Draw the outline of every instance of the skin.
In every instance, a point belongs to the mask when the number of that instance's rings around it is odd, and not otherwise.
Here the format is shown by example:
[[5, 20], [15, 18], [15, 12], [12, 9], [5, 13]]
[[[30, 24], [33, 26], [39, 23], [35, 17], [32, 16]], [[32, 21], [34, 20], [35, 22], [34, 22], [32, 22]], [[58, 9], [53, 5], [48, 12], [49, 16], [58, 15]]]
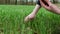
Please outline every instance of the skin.
[[40, 0], [41, 5], [42, 6], [39, 5], [37, 4], [34, 9], [29, 15], [25, 17], [24, 21], [26, 22], [33, 19], [37, 13], [41, 6], [44, 7], [46, 9], [51, 12], [58, 14], [60, 14], [60, 10], [56, 5], [52, 4], [49, 0], [45, 0], [49, 6], [45, 5], [42, 1], [43, 0]]
[[24, 21], [26, 22], [30, 20], [34, 19], [34, 18], [41, 6], [37, 4], [36, 5], [34, 9], [29, 15], [25, 17]]
[[59, 14], [60, 14], [60, 9], [55, 5], [50, 2], [51, 1], [45, 0], [48, 4], [50, 6], [45, 5], [42, 1], [43, 0], [40, 0], [40, 2], [42, 6], [43, 7], [48, 10], [54, 13]]

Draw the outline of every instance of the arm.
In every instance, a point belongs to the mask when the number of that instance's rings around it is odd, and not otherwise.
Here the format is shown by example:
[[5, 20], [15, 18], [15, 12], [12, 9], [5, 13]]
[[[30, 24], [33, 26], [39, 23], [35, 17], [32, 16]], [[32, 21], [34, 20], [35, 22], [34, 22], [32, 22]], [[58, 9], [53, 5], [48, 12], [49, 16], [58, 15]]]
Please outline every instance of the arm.
[[53, 4], [49, 1], [47, 0], [48, 1], [45, 0], [49, 6], [45, 5], [42, 1], [44, 0], [40, 0], [40, 2], [42, 6], [43, 7], [48, 10], [54, 13], [59, 14], [60, 14], [60, 10], [57, 6]]
[[60, 14], [60, 10], [56, 5], [52, 4], [51, 5], [50, 7], [51, 9], [54, 13]]

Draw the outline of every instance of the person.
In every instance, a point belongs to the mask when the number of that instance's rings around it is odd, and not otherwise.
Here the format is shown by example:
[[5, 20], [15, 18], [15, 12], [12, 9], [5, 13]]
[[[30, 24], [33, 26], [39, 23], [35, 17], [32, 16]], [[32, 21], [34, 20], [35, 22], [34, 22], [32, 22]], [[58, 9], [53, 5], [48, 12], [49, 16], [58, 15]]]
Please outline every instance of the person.
[[38, 0], [35, 7], [31, 13], [27, 16], [25, 17], [24, 21], [26, 22], [30, 20], [34, 19], [34, 18], [41, 7], [40, 0]]
[[60, 14], [60, 10], [56, 5], [52, 4], [49, 0], [45, 0], [49, 6], [45, 5], [46, 4], [42, 1], [44, 0], [38, 0], [38, 1], [35, 8], [34, 8], [33, 12], [26, 17], [25, 17], [24, 21], [28, 21], [33, 19], [37, 13], [38, 11], [41, 7], [41, 6], [50, 11], [54, 13]]

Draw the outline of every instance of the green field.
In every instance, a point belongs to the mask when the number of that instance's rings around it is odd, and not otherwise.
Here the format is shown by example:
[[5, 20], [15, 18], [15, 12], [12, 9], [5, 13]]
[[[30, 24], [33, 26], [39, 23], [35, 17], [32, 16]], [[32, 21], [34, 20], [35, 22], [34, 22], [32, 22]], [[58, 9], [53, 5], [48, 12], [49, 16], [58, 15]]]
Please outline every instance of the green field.
[[36, 16], [33, 20], [26, 23], [24, 22], [24, 18], [30, 13], [31, 13], [34, 7], [35, 6], [22, 5], [0, 5], [0, 34], [37, 34], [35, 33], [40, 34], [60, 34], [60, 15], [55, 14], [46, 10], [43, 8], [40, 9]]

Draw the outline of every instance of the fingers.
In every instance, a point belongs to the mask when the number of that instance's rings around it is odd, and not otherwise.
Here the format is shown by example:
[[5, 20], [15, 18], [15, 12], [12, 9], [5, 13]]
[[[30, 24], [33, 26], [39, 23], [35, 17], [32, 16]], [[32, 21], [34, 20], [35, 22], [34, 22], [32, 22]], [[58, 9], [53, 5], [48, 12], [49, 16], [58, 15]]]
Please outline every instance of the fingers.
[[43, 0], [40, 0], [41, 5], [44, 7], [46, 7], [42, 1]]
[[50, 5], [46, 2], [48, 1], [43, 0], [42, 1], [45, 5], [49, 6]]
[[45, 8], [48, 9], [50, 9], [50, 7], [46, 5], [41, 1], [43, 0], [40, 0], [41, 5]]
[[45, 0], [50, 7], [51, 3], [50, 0]]

